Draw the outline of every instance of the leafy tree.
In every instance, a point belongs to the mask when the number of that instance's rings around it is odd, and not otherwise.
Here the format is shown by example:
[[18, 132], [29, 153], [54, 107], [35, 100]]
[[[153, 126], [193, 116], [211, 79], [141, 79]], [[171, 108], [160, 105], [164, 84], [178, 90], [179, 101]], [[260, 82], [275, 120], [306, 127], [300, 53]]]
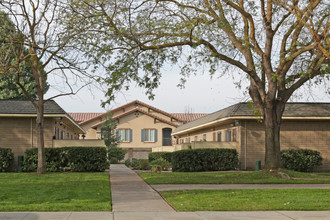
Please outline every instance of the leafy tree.
[[168, 63], [180, 64], [184, 82], [189, 75], [197, 73], [201, 67], [208, 68], [211, 76], [221, 71], [223, 75], [236, 71], [250, 81], [249, 93], [256, 107], [262, 116], [265, 129], [265, 168], [270, 169], [280, 167], [280, 128], [282, 116], [287, 102], [295, 91], [307, 82], [318, 83], [329, 77], [329, 58], [326, 53], [329, 49], [329, 8], [325, 0], [292, 0], [288, 1], [272, 0], [262, 0], [258, 1], [246, 0], [198, 0], [194, 1], [186, 0], [134, 0], [120, 1], [114, 0], [92, 1], [72, 0], [72, 21], [80, 29], [89, 31], [88, 40], [78, 38], [95, 63], [105, 67], [109, 74], [104, 80], [109, 86], [109, 101], [114, 98], [116, 90], [127, 89], [130, 82], [135, 81], [139, 86], [147, 88], [147, 94], [153, 96], [152, 90], [158, 86], [161, 78], [161, 68]]
[[[68, 1], [58, 0], [38, 0], [24, 1], [0, 0], [0, 9], [5, 20], [1, 18], [0, 21], [4, 23], [0, 32], [5, 37], [1, 39], [0, 50], [0, 74], [10, 74], [15, 75], [17, 84], [36, 109], [37, 116], [36, 121], [36, 127], [38, 154], [38, 166], [37, 173], [42, 174], [46, 172], [44, 141], [44, 103], [51, 99], [65, 95], [71, 95], [77, 93], [73, 88], [80, 87], [75, 85], [87, 84], [90, 78], [86, 71], [87, 67], [83, 55], [78, 55], [76, 42], [72, 40], [74, 36], [79, 36], [79, 33], [73, 32], [70, 28], [65, 26], [65, 20], [69, 7]], [[46, 99], [44, 97], [44, 93], [47, 89], [47, 85], [46, 80], [49, 75], [61, 80], [58, 84], [63, 84], [62, 88], [57, 95]], [[20, 78], [25, 76], [26, 70], [28, 70], [35, 83], [36, 97], [25, 87]]]
[[110, 158], [115, 158], [119, 161], [124, 159], [126, 152], [124, 149], [118, 147], [118, 138], [116, 135], [116, 129], [117, 125], [115, 120], [113, 119], [112, 119], [111, 115], [108, 115], [107, 118], [101, 127], [101, 132], [102, 138], [103, 138], [108, 150], [108, 156], [110, 161], [112, 159]]

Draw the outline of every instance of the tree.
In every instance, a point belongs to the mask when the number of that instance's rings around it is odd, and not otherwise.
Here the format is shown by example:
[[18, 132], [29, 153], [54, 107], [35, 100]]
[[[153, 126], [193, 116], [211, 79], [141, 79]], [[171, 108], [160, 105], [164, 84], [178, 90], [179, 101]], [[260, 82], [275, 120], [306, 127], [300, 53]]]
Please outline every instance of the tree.
[[126, 152], [124, 149], [117, 147], [118, 143], [118, 138], [116, 134], [116, 129], [117, 125], [115, 120], [114, 119], [113, 120], [111, 115], [107, 115], [107, 117], [104, 123], [102, 124], [101, 129], [101, 134], [106, 146], [107, 146], [108, 154], [108, 159], [111, 160], [112, 158], [116, 158], [117, 161], [123, 160], [125, 156]]
[[131, 0], [125, 1], [109, 0], [97, 1], [73, 1], [72, 9], [75, 22], [80, 23], [79, 27], [90, 32], [92, 37], [85, 49], [94, 58], [94, 62], [105, 67], [109, 74], [104, 80], [109, 86], [108, 92], [109, 100], [113, 99], [116, 91], [127, 88], [128, 83], [135, 80], [138, 85], [147, 88], [147, 94], [152, 95], [152, 89], [158, 86], [161, 75], [161, 68], [164, 64], [171, 63], [179, 64], [184, 78], [198, 71], [198, 67], [207, 67], [212, 75], [222, 70], [224, 75], [235, 71], [249, 79], [249, 93], [256, 107], [262, 115], [265, 129], [265, 169], [279, 168], [281, 164], [280, 157], [280, 130], [281, 120], [285, 105], [294, 92], [307, 82], [323, 80], [329, 76], [329, 57], [323, 55], [323, 51], [329, 51], [329, 8], [324, 0], [291, 0], [286, 2], [291, 5], [291, 9], [285, 6], [281, 0], [262, 0], [258, 1], [246, 0], [198, 0], [194, 1], [184, 0]]
[[[68, 11], [68, 6], [67, 1], [57, 0], [33, 0], [29, 1], [7, 0], [0, 0], [0, 10], [5, 13], [1, 13], [10, 19], [2, 26], [7, 34], [5, 38], [1, 39], [0, 62], [0, 74], [10, 74], [16, 77], [16, 82], [35, 108], [37, 113], [36, 122], [38, 157], [38, 166], [37, 173], [41, 174], [46, 172], [43, 129], [44, 127], [44, 103], [51, 99], [65, 95], [75, 94], [73, 85], [84, 81], [89, 75], [84, 71], [88, 68], [84, 65], [84, 60], [82, 55], [77, 55], [76, 44], [72, 39], [72, 35], [78, 36], [80, 33], [75, 33], [65, 26], [65, 18]], [[47, 99], [44, 98], [44, 93], [47, 86], [46, 79], [50, 74], [56, 78], [62, 79], [62, 83], [67, 86], [67, 90]], [[37, 100], [24, 86], [20, 79], [26, 66], [30, 69], [31, 76], [33, 77], [37, 94]]]

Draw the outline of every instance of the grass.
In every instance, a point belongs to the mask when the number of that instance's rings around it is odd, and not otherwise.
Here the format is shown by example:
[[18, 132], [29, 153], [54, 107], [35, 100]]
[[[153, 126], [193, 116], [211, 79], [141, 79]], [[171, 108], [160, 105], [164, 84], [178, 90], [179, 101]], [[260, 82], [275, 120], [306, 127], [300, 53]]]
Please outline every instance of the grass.
[[330, 173], [303, 173], [292, 171], [284, 170], [280, 170], [290, 176], [293, 179], [284, 179], [280, 177], [274, 173], [270, 173], [263, 171], [239, 172], [162, 172], [161, 174], [153, 173], [140, 173], [139, 175], [149, 184], [291, 184], [330, 184]]
[[261, 189], [249, 190], [243, 189], [245, 190], [197, 190], [171, 191], [161, 192], [162, 196], [179, 211], [249, 211], [272, 210], [330, 210], [330, 189]]
[[52, 173], [43, 175], [39, 175], [32, 173], [0, 173], [0, 211], [86, 211], [111, 211], [111, 202], [110, 191], [109, 174], [105, 173]]

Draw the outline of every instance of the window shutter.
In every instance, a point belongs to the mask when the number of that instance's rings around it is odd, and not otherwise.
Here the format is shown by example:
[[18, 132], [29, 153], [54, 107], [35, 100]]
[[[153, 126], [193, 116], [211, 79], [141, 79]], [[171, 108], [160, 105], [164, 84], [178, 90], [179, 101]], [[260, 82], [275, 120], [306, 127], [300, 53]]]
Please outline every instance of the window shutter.
[[157, 133], [158, 133], [156, 128], [155, 130], [154, 128], [155, 134], [155, 142], [159, 141], [158, 140]]
[[129, 142], [132, 142], [132, 129], [129, 129]]
[[233, 131], [232, 138], [233, 136], [232, 141], [235, 142], [236, 142], [237, 136], [237, 134], [236, 129], [231, 130]]
[[120, 141], [120, 133], [118, 132], [120, 132], [118, 128], [116, 131], [116, 140], [119, 141]]
[[141, 132], [141, 142], [144, 142], [145, 140], [145, 129], [142, 129]]
[[217, 133], [213, 132], [213, 140], [215, 143], [216, 139], [216, 134]]

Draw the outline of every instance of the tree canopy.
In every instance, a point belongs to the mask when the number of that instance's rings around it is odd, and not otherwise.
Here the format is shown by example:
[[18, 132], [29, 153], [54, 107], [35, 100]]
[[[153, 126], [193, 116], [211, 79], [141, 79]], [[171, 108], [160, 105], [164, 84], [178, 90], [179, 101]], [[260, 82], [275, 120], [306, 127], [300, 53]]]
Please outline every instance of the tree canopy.
[[[20, 87], [17, 83], [17, 79], [29, 93], [33, 99], [37, 99], [37, 92], [35, 82], [31, 68], [27, 61], [23, 61], [19, 66], [20, 71], [15, 71], [12, 69], [8, 69], [6, 73], [0, 74], [0, 99], [20, 99], [27, 100], [28, 98]], [[8, 46], [8, 42], [12, 42], [19, 34], [16, 29], [14, 23], [10, 19], [4, 12], [0, 11], [0, 50], [4, 50], [0, 53], [3, 57], [2, 58], [2, 65], [11, 64], [15, 63], [17, 57], [14, 55], [18, 53], [15, 51], [15, 47]], [[49, 84], [45, 81], [44, 94], [49, 90]], [[25, 55], [27, 55], [29, 51], [25, 50]], [[42, 74], [46, 74], [44, 70], [42, 70]], [[17, 46], [16, 48], [18, 51], [19, 49]]]
[[180, 65], [183, 82], [187, 76], [200, 72], [201, 67], [208, 69], [211, 75], [218, 74], [222, 75], [229, 74], [234, 71], [244, 76], [250, 82], [249, 93], [255, 105], [262, 115], [265, 128], [265, 164], [266, 168], [280, 168], [280, 124], [285, 105], [294, 92], [307, 82], [321, 82], [329, 78], [329, 8], [325, 0], [292, 0], [288, 1], [274, 0], [198, 0], [194, 1], [184, 0], [131, 0], [123, 1], [115, 0], [89, 1], [73, 0], [71, 7], [72, 12], [71, 27], [76, 27], [89, 33], [85, 39], [77, 39], [84, 47], [85, 51], [93, 60], [95, 64], [105, 68], [108, 74], [103, 80], [109, 85], [108, 95], [110, 100], [115, 97], [115, 91], [127, 89], [130, 82], [135, 81], [140, 86], [147, 88], [147, 94], [152, 95], [152, 89], [157, 87], [160, 82], [162, 67], [169, 62]]

